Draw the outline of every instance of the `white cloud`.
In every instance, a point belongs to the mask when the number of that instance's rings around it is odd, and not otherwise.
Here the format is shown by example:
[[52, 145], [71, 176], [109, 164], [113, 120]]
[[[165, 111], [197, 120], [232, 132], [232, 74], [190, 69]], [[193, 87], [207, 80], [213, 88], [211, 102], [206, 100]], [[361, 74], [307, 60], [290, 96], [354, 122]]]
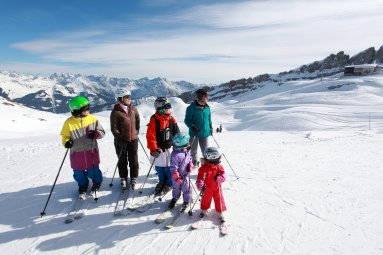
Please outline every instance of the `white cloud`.
[[[153, 77], [160, 76], [199, 82], [221, 82], [244, 77], [252, 77], [260, 73], [285, 71], [315, 60], [321, 59], [340, 50], [345, 50], [346, 54], [354, 54], [370, 46], [378, 47], [383, 44], [378, 25], [383, 23], [383, 4], [376, 0], [364, 1], [329, 1], [253, 1], [228, 4], [221, 4], [195, 7], [167, 18], [154, 17], [155, 23], [152, 28], [146, 23], [147, 30], [132, 32], [132, 28], [126, 29], [124, 24], [105, 24], [96, 29], [91, 29], [86, 33], [80, 31], [56, 33], [54, 38], [14, 44], [14, 48], [37, 54], [46, 62], [73, 64], [78, 73], [78, 66], [86, 66], [83, 72], [99, 73], [132, 78], [146, 76]], [[178, 25], [170, 30], [162, 30], [158, 22], [162, 20], [169, 24]], [[63, 67], [57, 64], [53, 69]]]

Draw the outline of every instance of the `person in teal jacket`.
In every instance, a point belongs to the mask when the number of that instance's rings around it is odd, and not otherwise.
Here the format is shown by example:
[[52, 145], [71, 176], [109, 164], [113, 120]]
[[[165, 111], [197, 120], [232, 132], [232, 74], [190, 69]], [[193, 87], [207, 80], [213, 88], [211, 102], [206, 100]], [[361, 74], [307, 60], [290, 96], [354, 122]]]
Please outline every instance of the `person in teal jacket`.
[[202, 154], [209, 145], [208, 142], [208, 138], [213, 132], [212, 124], [210, 107], [207, 103], [208, 99], [208, 92], [204, 89], [198, 89], [195, 94], [196, 94], [196, 100], [189, 105], [186, 110], [185, 118], [184, 122], [189, 129], [191, 149], [192, 162], [195, 167], [199, 166], [198, 154], [197, 149], [199, 144]]

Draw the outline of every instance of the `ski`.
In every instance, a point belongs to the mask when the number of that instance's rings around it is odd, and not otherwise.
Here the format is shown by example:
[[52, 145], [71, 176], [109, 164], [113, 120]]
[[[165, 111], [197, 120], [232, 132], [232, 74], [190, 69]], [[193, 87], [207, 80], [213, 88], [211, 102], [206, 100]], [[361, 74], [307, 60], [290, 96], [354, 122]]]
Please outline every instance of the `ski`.
[[143, 213], [144, 212], [148, 210], [148, 209], [152, 207], [152, 206], [155, 201], [155, 196], [153, 193], [142, 200], [138, 203], [134, 204], [130, 204], [128, 208], [128, 210], [139, 212]]
[[187, 208], [187, 205], [182, 205], [180, 210], [177, 213], [165, 227], [166, 229], [170, 229], [174, 227], [178, 222], [178, 221], [182, 215], [183, 215]]
[[125, 206], [130, 193], [130, 189], [121, 189], [120, 194], [117, 199], [114, 211], [114, 216], [119, 216], [124, 215], [123, 211], [124, 211]]
[[225, 221], [221, 221], [221, 223], [219, 225], [219, 230], [221, 235], [223, 235], [223, 236], [228, 234], [227, 224], [226, 226]]
[[202, 226], [204, 219], [205, 221], [206, 216], [207, 215], [205, 215], [201, 217], [201, 216], [200, 214], [198, 221], [195, 222], [191, 225], [191, 229], [196, 230], [194, 229], [198, 229]]
[[145, 198], [138, 203], [134, 205], [132, 204], [129, 205], [128, 209], [132, 211], [135, 211], [141, 213], [145, 212], [153, 206], [153, 203], [157, 202], [158, 200], [161, 201], [167, 194], [170, 190], [165, 193], [157, 193], [153, 192]]
[[81, 198], [79, 197], [77, 197], [73, 207], [69, 212], [66, 217], [64, 222], [67, 224], [71, 223], [84, 217], [86, 212], [88, 208], [90, 199], [88, 198], [90, 197], [87, 193], [86, 196]]
[[167, 209], [155, 219], [155, 221], [157, 224], [161, 224], [162, 223], [170, 216], [171, 216], [172, 212], [172, 209], [168, 209], [170, 208]]
[[[218, 225], [219, 232], [221, 236], [224, 236], [228, 234], [228, 229], [225, 221], [220, 219], [218, 220], [220, 221]], [[198, 220], [191, 225], [191, 229], [193, 230], [200, 229], [202, 227], [203, 223], [206, 218], [206, 215], [202, 216], [200, 215]]]

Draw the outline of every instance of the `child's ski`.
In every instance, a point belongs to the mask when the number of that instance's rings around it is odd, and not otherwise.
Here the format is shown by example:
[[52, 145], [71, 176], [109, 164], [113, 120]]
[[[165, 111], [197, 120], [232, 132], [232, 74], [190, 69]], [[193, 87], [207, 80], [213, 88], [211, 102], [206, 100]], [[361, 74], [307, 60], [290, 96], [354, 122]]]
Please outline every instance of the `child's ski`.
[[226, 226], [225, 221], [221, 221], [221, 223], [219, 225], [220, 234], [223, 235], [227, 235], [228, 233], [227, 224]]
[[200, 215], [198, 221], [194, 222], [191, 226], [191, 227], [194, 231], [194, 229], [198, 229], [202, 226], [204, 219], [205, 221], [206, 215]]
[[165, 227], [166, 229], [170, 229], [174, 227], [178, 222], [179, 218], [183, 215], [187, 207], [187, 205], [182, 205], [181, 209], [177, 212], [177, 213]]
[[147, 211], [147, 210], [153, 206], [153, 203], [157, 202], [159, 199], [161, 202], [162, 198], [170, 191], [165, 192], [167, 193], [157, 193], [153, 192], [145, 198], [135, 205], [129, 205], [128, 203], [128, 209], [133, 211], [134, 210], [137, 212], [142, 213]]
[[126, 202], [128, 198], [130, 193], [130, 189], [121, 189], [120, 194], [116, 203], [116, 205], [114, 211], [114, 216], [119, 216], [123, 215], [124, 207], [125, 209]]
[[150, 208], [151, 208], [154, 202], [155, 202], [155, 198], [154, 195], [151, 195], [143, 200], [138, 204], [134, 206], [127, 208], [130, 210], [136, 210], [134, 211], [142, 213], [146, 211]]
[[[220, 219], [219, 218], [218, 230], [219, 228], [220, 235], [224, 236], [228, 234], [228, 229], [225, 221]], [[191, 225], [191, 229], [195, 230], [196, 229], [200, 229], [202, 227], [203, 223], [203, 222], [206, 218], [206, 215], [202, 216], [203, 215], [200, 215], [198, 221], [195, 222]]]
[[171, 217], [172, 209], [169, 209], [169, 208], [167, 209], [155, 219], [155, 222], [158, 224], [160, 224], [163, 223], [170, 215]]
[[130, 199], [130, 201], [128, 204], [128, 205], [127, 209], [131, 211], [144, 212], [150, 208], [155, 200], [155, 193], [153, 192], [146, 197], [137, 203], [135, 204], [134, 205], [132, 199]]
[[90, 199], [88, 198], [91, 197], [87, 194], [84, 198], [77, 197], [73, 207], [69, 212], [66, 217], [64, 222], [67, 224], [74, 222], [76, 220], [80, 219], [84, 217], [86, 212], [88, 208]]

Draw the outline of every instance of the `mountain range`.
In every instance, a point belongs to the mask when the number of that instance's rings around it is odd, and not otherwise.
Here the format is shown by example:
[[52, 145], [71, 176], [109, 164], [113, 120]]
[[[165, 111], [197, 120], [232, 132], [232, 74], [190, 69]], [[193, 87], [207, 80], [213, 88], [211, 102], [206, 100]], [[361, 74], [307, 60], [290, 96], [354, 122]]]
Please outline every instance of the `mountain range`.
[[183, 92], [194, 90], [199, 86], [185, 81], [169, 81], [165, 78], [156, 78], [154, 79], [144, 78], [137, 80], [133, 80], [125, 78], [114, 78], [101, 75], [100, 76], [62, 73], [62, 74], [55, 73], [49, 77], [21, 74], [13, 72], [0, 71], [0, 96], [10, 101], [16, 102], [28, 107], [40, 110], [58, 113], [63, 113], [68, 112], [68, 101], [75, 96], [79, 95], [87, 97], [91, 103], [94, 112], [110, 109], [116, 101], [115, 92], [118, 88], [127, 87], [131, 90], [133, 99], [140, 105], [140, 101], [153, 100], [154, 97], [161, 96], [177, 96]]
[[[210, 100], [220, 100], [224, 98], [234, 97], [241, 94], [266, 86], [275, 85], [279, 86], [286, 82], [293, 80], [315, 79], [330, 76], [343, 71], [345, 66], [350, 65], [373, 64], [383, 64], [383, 45], [377, 50], [373, 47], [364, 50], [351, 57], [342, 51], [341, 51], [336, 54], [331, 54], [324, 59], [300, 66], [300, 67], [287, 71], [281, 72], [277, 74], [263, 74], [253, 77], [229, 81], [218, 86], [206, 86], [205, 89], [209, 90]], [[185, 92], [179, 96], [186, 102], [192, 100], [193, 96], [192, 92]]]
[[171, 97], [178, 96], [185, 102], [193, 100], [193, 93], [197, 88], [204, 87], [209, 91], [211, 101], [221, 101], [266, 86], [276, 85], [280, 86], [289, 81], [294, 80], [314, 79], [328, 76], [343, 72], [344, 67], [348, 65], [383, 63], [383, 45], [377, 51], [373, 46], [351, 57], [342, 51], [336, 54], [332, 54], [322, 60], [303, 65], [295, 69], [274, 74], [263, 74], [252, 77], [234, 80], [218, 85], [195, 84], [185, 81], [169, 81], [165, 78], [157, 78], [153, 79], [145, 78], [136, 80], [125, 78], [118, 78], [101, 75], [84, 75], [80, 74], [56, 73], [48, 77], [22, 74], [6, 71], [0, 71], [0, 96], [8, 100], [19, 103], [30, 108], [57, 113], [63, 113], [68, 112], [68, 101], [75, 96], [80, 95], [87, 97], [90, 101], [94, 112], [111, 109], [116, 100], [114, 92], [120, 87], [127, 87], [131, 90], [135, 104], [139, 104], [143, 101], [151, 101], [158, 96], [164, 96]]

